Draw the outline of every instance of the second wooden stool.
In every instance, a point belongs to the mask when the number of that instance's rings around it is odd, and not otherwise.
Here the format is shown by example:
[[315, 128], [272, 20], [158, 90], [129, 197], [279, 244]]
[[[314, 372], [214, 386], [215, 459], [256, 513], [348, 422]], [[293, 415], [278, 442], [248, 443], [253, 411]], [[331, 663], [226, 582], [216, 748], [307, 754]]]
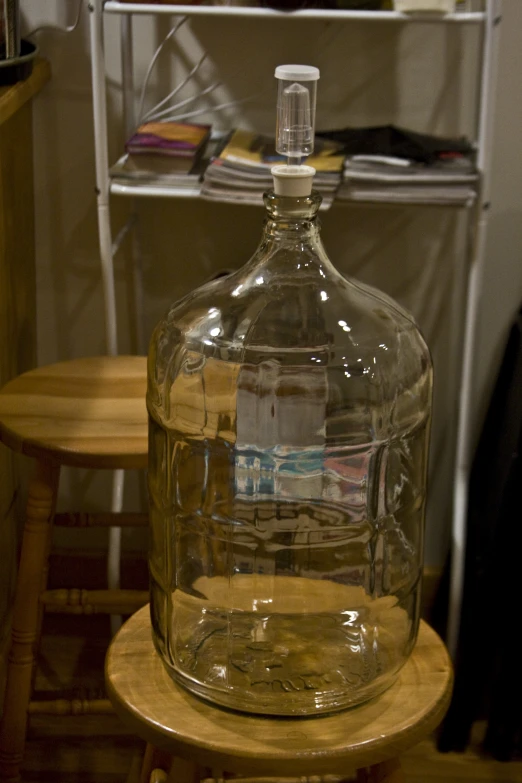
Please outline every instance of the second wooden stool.
[[[0, 725], [0, 782], [15, 783], [20, 780], [20, 766], [23, 755], [28, 714], [35, 711], [65, 714], [105, 711], [111, 707], [106, 700], [36, 704], [30, 702], [43, 610], [78, 614], [98, 612], [129, 614], [148, 600], [148, 593], [128, 590], [90, 592], [80, 589], [47, 591], [47, 566], [61, 465], [98, 469], [120, 469], [145, 468], [147, 462], [146, 357], [95, 357], [64, 362], [30, 371], [10, 381], [0, 392], [0, 439], [6, 446], [35, 459], [35, 475], [29, 486], [25, 524], [16, 587], [3, 715]], [[147, 515], [73, 514], [56, 514], [55, 524], [74, 526], [147, 524]]]

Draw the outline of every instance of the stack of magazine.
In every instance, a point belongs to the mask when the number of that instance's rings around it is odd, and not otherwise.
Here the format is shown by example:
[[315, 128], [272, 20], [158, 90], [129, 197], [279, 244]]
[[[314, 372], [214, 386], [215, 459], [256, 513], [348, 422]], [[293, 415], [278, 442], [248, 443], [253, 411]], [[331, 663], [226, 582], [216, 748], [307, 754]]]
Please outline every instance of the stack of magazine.
[[399, 157], [376, 155], [354, 155], [346, 157], [343, 174], [343, 182], [337, 193], [336, 199], [347, 201], [388, 202], [471, 206], [475, 198], [478, 173], [474, 163], [467, 157], [453, 157], [427, 164]]
[[110, 171], [112, 182], [121, 185], [137, 184], [141, 185], [173, 187], [185, 190], [198, 189], [204, 169], [209, 161], [205, 156], [209, 154], [210, 126], [169, 122], [142, 124], [126, 144], [126, 154], [120, 158]]
[[[271, 167], [279, 163], [285, 163], [287, 159], [275, 153], [274, 140], [249, 131], [235, 130], [224, 145], [219, 155], [215, 157], [205, 171], [201, 193], [202, 198], [215, 201], [258, 205], [262, 203], [263, 193], [273, 187]], [[331, 206], [337, 189], [341, 181], [344, 158], [343, 154], [338, 154], [339, 147], [338, 143], [316, 138], [316, 148], [314, 154], [306, 159], [306, 164], [312, 166], [316, 169], [313, 186], [323, 197], [321, 208], [326, 209]]]

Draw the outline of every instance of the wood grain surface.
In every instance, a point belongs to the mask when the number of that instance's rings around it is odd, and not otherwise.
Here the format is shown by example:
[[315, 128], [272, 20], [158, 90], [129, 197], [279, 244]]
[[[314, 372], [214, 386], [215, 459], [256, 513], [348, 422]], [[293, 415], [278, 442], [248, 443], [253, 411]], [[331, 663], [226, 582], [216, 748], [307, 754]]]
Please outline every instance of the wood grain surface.
[[33, 67], [32, 73], [27, 79], [5, 87], [0, 87], [0, 125], [6, 122], [36, 95], [51, 77], [51, 70], [50, 63], [42, 58], [36, 58]]
[[153, 646], [148, 607], [144, 607], [128, 620], [112, 642], [106, 661], [106, 683], [109, 697], [122, 720], [141, 738], [178, 756], [193, 759], [206, 766], [254, 775], [301, 775], [337, 773], [371, 765], [397, 756], [427, 736], [438, 724], [446, 711], [452, 689], [452, 668], [446, 649], [436, 633], [425, 623], [421, 623], [417, 646], [394, 685], [379, 697], [350, 710], [319, 718], [276, 719], [236, 713], [214, 707], [191, 695], [171, 680]]
[[119, 356], [115, 357], [90, 357], [50, 365], [25, 373], [11, 381], [0, 391], [0, 439], [13, 450], [34, 457], [53, 456], [62, 464], [94, 468], [141, 468], [147, 465], [147, 416], [145, 403], [146, 383], [146, 357]]
[[[31, 100], [50, 77], [50, 64], [41, 59], [36, 62], [30, 79], [8, 87], [0, 87], [0, 386], [19, 374], [36, 366], [36, 298], [35, 263], [33, 161], [32, 116]], [[21, 484], [20, 466], [14, 455], [0, 444], [0, 713], [4, 686], [4, 676], [7, 653], [8, 635], [14, 583], [17, 542], [17, 520]]]

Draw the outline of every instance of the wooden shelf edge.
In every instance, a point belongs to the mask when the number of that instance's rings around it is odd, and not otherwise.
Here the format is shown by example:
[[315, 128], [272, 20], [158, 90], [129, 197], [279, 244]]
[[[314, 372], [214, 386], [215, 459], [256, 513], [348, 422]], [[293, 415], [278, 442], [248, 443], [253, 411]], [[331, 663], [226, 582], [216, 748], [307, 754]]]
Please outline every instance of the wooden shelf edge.
[[35, 59], [32, 73], [26, 80], [20, 81], [13, 85], [0, 88], [0, 126], [17, 112], [26, 103], [39, 93], [46, 83], [50, 80], [51, 74], [51, 67], [49, 62], [43, 58], [39, 57]]

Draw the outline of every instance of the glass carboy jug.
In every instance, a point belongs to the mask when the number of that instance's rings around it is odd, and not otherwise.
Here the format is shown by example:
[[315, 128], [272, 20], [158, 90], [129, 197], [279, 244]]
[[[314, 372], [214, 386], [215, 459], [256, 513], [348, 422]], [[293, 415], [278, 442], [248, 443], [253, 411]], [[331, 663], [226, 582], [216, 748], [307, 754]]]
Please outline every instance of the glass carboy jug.
[[[204, 286], [174, 304], [154, 332], [150, 350], [147, 400], [150, 424], [149, 488], [151, 509], [151, 614], [155, 646], [174, 679], [201, 697], [235, 709], [277, 715], [309, 715], [341, 709], [373, 697], [391, 684], [413, 648], [418, 625], [432, 372], [429, 352], [411, 316], [384, 294], [340, 275], [330, 261], [321, 243], [317, 213], [321, 198], [311, 189], [309, 166], [280, 167], [274, 174], [276, 190], [265, 195], [266, 219], [258, 250], [241, 270]], [[284, 81], [300, 85], [296, 70]]]

